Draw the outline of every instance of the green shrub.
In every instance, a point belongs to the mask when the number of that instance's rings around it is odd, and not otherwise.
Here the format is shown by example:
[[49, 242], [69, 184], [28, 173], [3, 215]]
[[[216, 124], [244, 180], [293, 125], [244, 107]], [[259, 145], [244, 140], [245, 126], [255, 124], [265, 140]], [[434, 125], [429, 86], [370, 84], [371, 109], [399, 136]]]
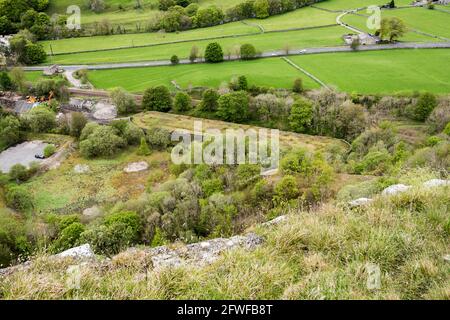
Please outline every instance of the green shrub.
[[152, 149], [163, 150], [167, 149], [167, 148], [171, 143], [171, 133], [167, 130], [163, 128], [151, 128], [147, 133], [147, 138], [150, 145]]
[[172, 107], [172, 98], [169, 90], [166, 86], [162, 85], [156, 87], [150, 88], [145, 91], [143, 99], [142, 105], [143, 109], [163, 112], [168, 112]]
[[295, 178], [296, 177], [290, 176], [292, 175], [287, 175], [282, 178], [275, 186], [274, 191], [274, 202], [279, 203], [280, 203], [294, 199], [298, 197], [300, 192], [299, 191], [297, 182]]
[[80, 112], [72, 112], [70, 115], [70, 135], [77, 138], [80, 137], [81, 133], [86, 125], [87, 124], [87, 120], [84, 114]]
[[142, 227], [140, 218], [137, 213], [130, 211], [120, 212], [111, 214], [105, 217], [105, 226], [112, 226], [115, 224], [123, 224], [132, 230], [133, 235], [132, 240], [135, 241], [137, 240], [141, 231]]
[[204, 111], [213, 112], [217, 111], [218, 105], [218, 99], [221, 97], [215, 89], [207, 89], [207, 90], [203, 92], [202, 100], [200, 104], [200, 109]]
[[139, 146], [138, 152], [137, 150], [138, 155], [147, 156], [151, 154], [151, 152], [149, 148], [145, 137], [141, 137], [140, 148]]
[[80, 239], [80, 243], [89, 243], [95, 252], [107, 255], [113, 255], [133, 244], [136, 236], [132, 228], [123, 223], [115, 223], [108, 226], [102, 225], [88, 229], [81, 234]]
[[223, 60], [223, 52], [222, 48], [219, 43], [215, 42], [207, 45], [205, 52], [205, 60], [206, 62], [215, 63], [222, 62]]
[[24, 165], [20, 164], [16, 164], [10, 168], [9, 175], [12, 180], [20, 182], [23, 182], [29, 179], [29, 174], [28, 170]]
[[221, 179], [217, 178], [213, 178], [213, 179], [204, 180], [202, 183], [202, 190], [206, 197], [208, 197], [214, 194], [214, 193], [218, 193], [223, 191], [223, 183]]
[[31, 110], [27, 115], [27, 120], [32, 131], [38, 133], [44, 133], [49, 132], [56, 127], [56, 117], [54, 112], [47, 108], [43, 107], [36, 107]]
[[4, 91], [8, 91], [12, 89], [13, 88], [13, 84], [11, 79], [7, 73], [3, 71], [4, 72], [0, 72], [0, 90]]
[[31, 209], [33, 205], [32, 201], [32, 197], [26, 189], [20, 186], [13, 185], [6, 188], [5, 198], [7, 206], [14, 209], [21, 211], [25, 211]]
[[450, 122], [448, 123], [447, 124], [445, 128], [444, 127], [443, 133], [449, 136], [450, 136]]
[[312, 170], [312, 156], [307, 150], [303, 149], [298, 149], [288, 154], [282, 159], [280, 164], [281, 170], [283, 174], [290, 175], [294, 175], [299, 173], [305, 176], [309, 176]]
[[78, 222], [74, 222], [63, 229], [62, 230], [58, 238], [53, 242], [52, 247], [52, 251], [56, 253], [72, 248], [78, 245], [81, 235], [85, 230], [84, 225]]
[[21, 127], [19, 119], [11, 115], [8, 115], [4, 117], [0, 117], [0, 151], [1, 151], [21, 141], [22, 139]]
[[254, 59], [256, 56], [256, 51], [255, 47], [251, 44], [242, 44], [240, 48], [240, 56], [242, 60], [247, 60]]
[[[87, 137], [80, 142], [80, 151], [83, 156], [89, 158], [99, 156], [111, 156], [118, 152], [120, 148], [124, 147], [126, 145], [126, 141], [122, 138], [117, 135], [117, 131], [112, 127], [108, 126], [92, 126], [87, 125], [83, 131], [81, 135], [83, 139], [86, 135]], [[85, 132], [85, 130], [90, 132]]]
[[303, 86], [303, 82], [301, 78], [298, 78], [294, 80], [293, 88], [293, 92], [298, 93], [302, 93], [304, 91]]
[[183, 112], [188, 111], [191, 109], [192, 103], [191, 98], [187, 93], [183, 92], [179, 92], [175, 95], [174, 110], [178, 112]]
[[218, 101], [218, 105], [217, 116], [223, 120], [227, 121], [236, 122], [241, 122], [247, 120], [249, 111], [249, 100], [247, 94], [243, 90], [238, 92], [234, 92], [227, 94], [221, 96]]
[[311, 102], [302, 98], [295, 101], [291, 108], [291, 112], [289, 118], [289, 122], [290, 126], [293, 131], [301, 133], [305, 133], [311, 130], [311, 126], [313, 118], [313, 106]]
[[44, 149], [44, 157], [47, 158], [51, 157], [56, 151], [56, 147], [54, 145], [51, 144], [47, 145]]
[[437, 100], [435, 96], [432, 94], [427, 92], [422, 94], [421, 94], [414, 108], [414, 112], [413, 116], [415, 120], [421, 121], [425, 121], [437, 105]]
[[179, 59], [177, 55], [173, 55], [170, 60], [173, 65], [175, 65], [179, 64]]

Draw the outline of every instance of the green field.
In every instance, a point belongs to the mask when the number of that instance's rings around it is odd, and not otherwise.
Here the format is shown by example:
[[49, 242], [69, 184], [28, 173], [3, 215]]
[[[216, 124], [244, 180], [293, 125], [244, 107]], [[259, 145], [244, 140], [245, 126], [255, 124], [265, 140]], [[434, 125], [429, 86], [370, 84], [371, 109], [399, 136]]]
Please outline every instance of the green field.
[[326, 83], [337, 87], [339, 91], [366, 93], [394, 93], [399, 92], [426, 91], [437, 93], [446, 93], [450, 92], [449, 76], [450, 72], [450, 49], [414, 49], [412, 50], [401, 50], [371, 51], [351, 53], [338, 53], [300, 56], [292, 57], [294, 62]]
[[75, 38], [69, 38], [65, 39], [41, 42], [44, 46], [46, 52], [50, 53], [50, 44], [54, 54], [94, 50], [111, 49], [125, 47], [139, 46], [164, 43], [176, 41], [193, 40], [225, 36], [256, 33], [260, 32], [259, 28], [246, 25], [240, 22], [235, 22], [217, 26], [198, 29], [175, 33], [165, 33], [161, 32], [151, 33], [143, 33], [103, 36], [99, 36]]
[[336, 18], [337, 14], [328, 12], [313, 8], [305, 7], [291, 12], [280, 15], [270, 17], [266, 19], [251, 19], [246, 21], [257, 24], [262, 26], [266, 31], [308, 27], [327, 25], [332, 24], [336, 24]]
[[269, 58], [243, 62], [244, 61], [229, 62], [218, 64], [208, 64], [186, 65], [160, 67], [138, 68], [106, 70], [98, 70], [89, 72], [89, 79], [96, 88], [105, 89], [110, 89], [116, 87], [122, 87], [131, 92], [142, 92], [149, 87], [163, 84], [173, 88], [171, 81], [176, 81], [177, 84], [185, 88], [190, 85], [194, 86], [217, 87], [223, 83], [229, 81], [233, 76], [246, 75], [250, 85], [254, 84], [256, 85], [279, 88], [290, 88], [295, 78], [302, 77], [306, 88], [318, 88], [317, 84], [308, 78], [279, 58]]
[[[141, 0], [142, 9], [134, 9], [136, 1], [134, 0], [104, 0], [107, 9], [100, 13], [95, 13], [86, 8], [86, 0], [53, 0], [47, 12], [51, 15], [55, 13], [60, 14], [66, 14], [67, 7], [73, 5], [79, 6], [81, 10], [81, 22], [84, 27], [89, 29], [94, 23], [99, 22], [103, 20], [107, 20], [114, 25], [120, 25], [125, 27], [129, 30], [135, 30], [136, 24], [140, 24], [143, 28], [145, 25], [150, 18], [158, 14], [157, 5], [158, 0]], [[241, 0], [229, 0], [225, 1], [213, 0], [199, 0], [198, 3], [201, 7], [207, 7], [211, 5], [216, 5], [224, 10], [243, 1]], [[125, 9], [123, 10], [119, 10], [119, 3]]]
[[[391, 1], [387, 0], [325, 0], [325, 1], [315, 4], [315, 6], [331, 10], [346, 10], [359, 8], [366, 7], [373, 5], [382, 5]], [[408, 5], [413, 1], [411, 0], [396, 0], [395, 3], [397, 6], [401, 6]]]
[[[340, 36], [346, 33], [344, 28], [339, 26], [332, 27], [276, 33], [270, 33], [215, 40], [222, 45], [225, 55], [227, 55], [228, 50], [232, 52], [243, 43], [250, 43], [254, 45], [258, 51], [282, 50], [288, 44], [291, 49], [298, 49], [308, 47], [335, 46], [344, 44]], [[156, 60], [168, 60], [171, 56], [175, 54], [182, 58], [187, 58], [193, 45], [196, 45], [202, 53], [211, 40], [205, 41], [196, 41], [154, 46], [149, 47], [125, 49], [106, 51], [59, 55], [48, 58], [47, 64], [92, 64]]]
[[[398, 17], [404, 21], [408, 28], [443, 37], [450, 38], [450, 14], [443, 12], [421, 8], [404, 8], [406, 9], [388, 10], [382, 10], [382, 17]], [[366, 25], [367, 18], [356, 15], [350, 14], [343, 17], [342, 21], [348, 24], [369, 32], [374, 32], [374, 30], [369, 30]], [[410, 31], [400, 40], [407, 41], [439, 41], [438, 39], [421, 35]]]
[[[329, 85], [334, 86], [340, 91], [365, 93], [369, 94], [382, 93], [390, 94], [395, 93], [410, 93], [414, 91], [428, 91], [436, 93], [445, 93], [450, 91], [450, 84], [448, 80], [450, 51], [445, 49], [417, 49], [415, 50], [396, 50], [308, 55], [291, 57], [291, 60]], [[132, 92], [141, 92], [147, 88], [159, 84], [163, 84], [173, 87], [172, 80], [183, 87], [194, 86], [204, 86], [217, 87], [234, 76], [244, 75], [248, 77], [250, 84], [269, 86], [280, 88], [291, 88], [293, 79], [300, 76], [304, 79], [305, 87], [309, 89], [318, 87], [318, 85], [277, 57], [246, 62], [228, 62], [220, 64], [205, 64], [162, 67], [90, 71], [89, 78], [96, 88], [109, 89], [120, 86]]]

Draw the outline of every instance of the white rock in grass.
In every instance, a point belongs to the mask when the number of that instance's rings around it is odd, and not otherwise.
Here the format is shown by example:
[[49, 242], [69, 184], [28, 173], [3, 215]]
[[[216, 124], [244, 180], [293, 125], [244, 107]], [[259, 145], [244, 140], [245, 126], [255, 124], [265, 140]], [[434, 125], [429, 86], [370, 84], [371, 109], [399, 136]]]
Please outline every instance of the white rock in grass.
[[85, 259], [94, 258], [95, 256], [94, 252], [92, 250], [89, 244], [85, 244], [78, 247], [72, 248], [62, 252], [56, 255], [56, 257], [60, 258], [73, 257], [71, 258], [81, 259]]
[[282, 215], [282, 216], [277, 217], [273, 219], [262, 224], [264, 226], [269, 226], [278, 225], [288, 220], [286, 215]]
[[450, 181], [446, 180], [438, 179], [432, 179], [427, 181], [422, 185], [425, 187], [429, 188], [441, 186], [450, 186]]
[[124, 172], [129, 173], [131, 173], [143, 171], [147, 170], [149, 166], [147, 162], [143, 161], [139, 162], [137, 162], [128, 164], [124, 169]]
[[82, 214], [85, 216], [90, 217], [96, 217], [100, 215], [101, 215], [102, 211], [101, 210], [98, 206], [95, 206], [88, 208], [84, 210]]
[[80, 174], [86, 173], [90, 172], [90, 168], [89, 165], [88, 165], [79, 164], [74, 167], [74, 172]]
[[349, 202], [349, 205], [352, 207], [357, 207], [365, 205], [371, 203], [373, 200], [369, 198], [366, 198], [362, 197], [364, 198], [359, 198]]
[[395, 184], [397, 185], [392, 185], [383, 190], [382, 195], [394, 195], [400, 193], [405, 192], [411, 188], [411, 186], [409, 186], [402, 184]]

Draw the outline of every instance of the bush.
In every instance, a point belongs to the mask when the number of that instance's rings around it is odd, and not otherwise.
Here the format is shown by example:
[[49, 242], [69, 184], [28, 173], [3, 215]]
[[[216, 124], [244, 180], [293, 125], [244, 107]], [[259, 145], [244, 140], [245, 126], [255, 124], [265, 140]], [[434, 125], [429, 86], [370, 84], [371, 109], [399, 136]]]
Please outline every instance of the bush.
[[11, 90], [13, 88], [13, 84], [11, 79], [7, 73], [3, 71], [4, 72], [0, 72], [0, 90], [7, 91]]
[[72, 112], [70, 115], [70, 135], [77, 138], [80, 137], [81, 133], [86, 125], [87, 124], [87, 120], [83, 113], [79, 112]]
[[[80, 142], [80, 151], [83, 156], [89, 158], [99, 156], [110, 156], [115, 154], [118, 150], [126, 145], [126, 141], [122, 138], [117, 135], [117, 131], [113, 128], [109, 126], [98, 126], [98, 124], [88, 136]], [[85, 130], [91, 130], [91, 126], [86, 126], [81, 135], [83, 137]]]
[[289, 121], [290, 127], [293, 131], [301, 133], [305, 133], [309, 131], [312, 123], [313, 117], [313, 106], [311, 102], [302, 98], [295, 101], [291, 108], [291, 112], [289, 117]]
[[51, 157], [56, 151], [56, 147], [54, 145], [51, 144], [47, 145], [44, 149], [44, 157], [47, 158]]
[[9, 175], [12, 180], [17, 181], [21, 181], [21, 182], [25, 181], [29, 179], [29, 174], [27, 169], [24, 165], [20, 164], [16, 164], [10, 168]]
[[192, 103], [191, 98], [187, 93], [182, 92], [178, 92], [175, 96], [174, 109], [175, 111], [180, 112], [184, 112], [190, 110], [191, 108]]
[[414, 112], [413, 117], [416, 120], [421, 121], [425, 121], [437, 105], [437, 100], [435, 96], [433, 94], [429, 93], [424, 93], [422, 94], [421, 94], [414, 108]]
[[120, 114], [124, 115], [136, 112], [137, 107], [136, 104], [134, 97], [123, 89], [121, 88], [116, 88], [111, 91], [110, 96], [113, 103], [117, 106], [118, 112]]
[[161, 85], [156, 87], [150, 88], [145, 91], [142, 104], [143, 108], [147, 110], [151, 110], [165, 112], [169, 111], [172, 107], [172, 98], [169, 89], [165, 86]]
[[25, 211], [31, 209], [33, 205], [31, 196], [26, 189], [20, 186], [14, 186], [14, 185], [6, 188], [5, 198], [7, 206], [14, 209], [21, 211]]
[[223, 60], [223, 52], [222, 48], [219, 43], [215, 42], [214, 43], [210, 43], [206, 48], [205, 53], [205, 58], [206, 62], [215, 63], [222, 62]]
[[298, 197], [299, 195], [299, 191], [295, 177], [288, 175], [282, 178], [275, 186], [274, 193], [274, 202], [279, 203], [280, 203], [294, 199]]
[[260, 19], [264, 19], [268, 17], [269, 17], [269, 1], [267, 0], [256, 0], [254, 3], [253, 7], [255, 14], [256, 18]]
[[256, 56], [256, 51], [255, 47], [251, 44], [243, 44], [240, 48], [240, 56], [242, 60], [247, 60], [254, 59]]
[[27, 120], [31, 130], [37, 133], [44, 133], [49, 132], [56, 127], [57, 123], [56, 122], [56, 117], [53, 111], [52, 111], [47, 108], [43, 107], [36, 107], [31, 110], [27, 115]]
[[203, 92], [202, 101], [201, 100], [200, 106], [201, 110], [210, 112], [214, 112], [217, 110], [218, 106], [218, 100], [220, 97], [219, 93], [214, 89], [207, 89], [207, 90]]
[[59, 236], [54, 242], [52, 246], [52, 251], [56, 253], [75, 247], [79, 242], [81, 235], [85, 230], [84, 225], [78, 222], [74, 222], [64, 228], [61, 232]]
[[447, 124], [445, 128], [444, 127], [443, 133], [449, 136], [450, 136], [450, 122], [448, 123]]
[[215, 193], [219, 193], [223, 191], [223, 184], [221, 179], [217, 178], [213, 178], [213, 179], [204, 180], [202, 183], [202, 190], [206, 197], [208, 197], [214, 194]]
[[107, 255], [112, 255], [116, 254], [134, 243], [135, 235], [132, 229], [123, 223], [116, 223], [109, 226], [101, 225], [87, 230], [82, 233], [80, 237], [80, 243], [89, 243], [95, 252]]
[[138, 154], [139, 155], [146, 156], [150, 155], [151, 152], [149, 148], [145, 137], [141, 137], [140, 146], [137, 152]]
[[249, 108], [249, 100], [246, 92], [240, 91], [238, 92], [234, 92], [227, 94], [221, 96], [218, 101], [218, 105], [217, 116], [223, 120], [234, 122], [241, 122], [247, 120], [248, 116]]
[[29, 42], [25, 47], [24, 55], [23, 57], [23, 61], [25, 64], [32, 65], [40, 64], [46, 61], [47, 55], [42, 45]]
[[304, 89], [303, 88], [303, 83], [301, 78], [296, 78], [298, 79], [295, 79], [293, 86], [293, 92], [298, 93], [302, 93]]
[[142, 227], [141, 223], [140, 218], [136, 212], [128, 211], [124, 212], [120, 212], [111, 214], [105, 217], [105, 226], [112, 226], [116, 224], [123, 224], [127, 226], [127, 228], [131, 228], [133, 235], [134, 233], [133, 241], [137, 240], [141, 231]]
[[171, 134], [168, 130], [161, 128], [151, 128], [147, 133], [147, 138], [149, 143], [153, 150], [154, 149], [165, 150], [171, 143]]
[[9, 116], [4, 117], [0, 117], [0, 151], [1, 151], [21, 141], [22, 139], [21, 128], [20, 121], [16, 117], [7, 115]]
[[175, 65], [179, 64], [179, 59], [177, 55], [173, 55], [170, 60], [173, 65]]

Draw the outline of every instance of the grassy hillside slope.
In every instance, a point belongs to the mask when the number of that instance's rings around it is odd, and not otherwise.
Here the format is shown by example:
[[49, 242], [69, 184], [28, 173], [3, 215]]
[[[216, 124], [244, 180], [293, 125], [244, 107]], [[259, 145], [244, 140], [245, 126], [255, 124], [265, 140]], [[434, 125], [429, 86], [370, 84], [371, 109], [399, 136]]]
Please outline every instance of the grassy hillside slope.
[[[388, 198], [380, 197], [369, 207], [352, 210], [342, 205], [326, 205], [312, 212], [291, 212], [286, 223], [277, 226], [256, 228], [256, 232], [265, 238], [265, 243], [255, 251], [233, 250], [211, 265], [203, 268], [191, 267], [168, 268], [157, 271], [147, 271], [141, 256], [123, 255], [105, 268], [99, 263], [93, 263], [83, 266], [79, 290], [67, 290], [65, 269], [74, 263], [70, 260], [51, 260], [44, 256], [39, 256], [30, 268], [0, 280], [0, 291], [4, 299], [260, 299], [450, 299], [450, 265], [443, 257], [448, 254], [450, 225], [448, 213], [450, 198], [450, 191], [444, 188], [427, 190], [415, 187], [412, 191]], [[367, 285], [373, 275], [370, 268], [379, 268], [378, 286], [374, 288]], [[404, 182], [419, 182], [420, 176], [409, 175]]]

